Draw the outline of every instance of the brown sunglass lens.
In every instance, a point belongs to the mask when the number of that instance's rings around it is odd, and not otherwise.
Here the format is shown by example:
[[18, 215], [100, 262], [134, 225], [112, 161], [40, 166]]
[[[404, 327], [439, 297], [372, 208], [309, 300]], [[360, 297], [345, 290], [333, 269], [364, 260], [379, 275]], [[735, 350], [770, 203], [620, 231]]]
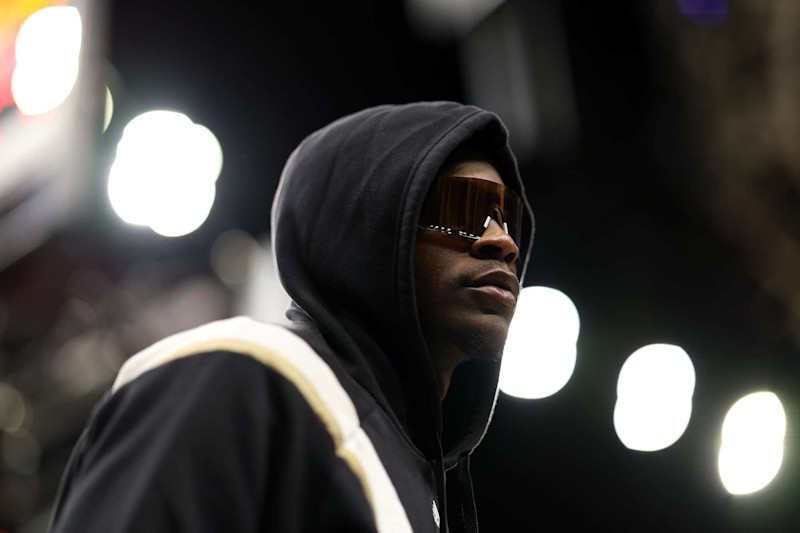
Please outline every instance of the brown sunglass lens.
[[477, 240], [483, 233], [487, 215], [496, 217], [495, 211], [499, 210], [513, 240], [518, 244], [520, 237], [521, 201], [515, 192], [501, 184], [492, 181], [476, 178], [447, 176], [439, 178], [429, 192], [420, 217], [420, 223], [427, 227]]

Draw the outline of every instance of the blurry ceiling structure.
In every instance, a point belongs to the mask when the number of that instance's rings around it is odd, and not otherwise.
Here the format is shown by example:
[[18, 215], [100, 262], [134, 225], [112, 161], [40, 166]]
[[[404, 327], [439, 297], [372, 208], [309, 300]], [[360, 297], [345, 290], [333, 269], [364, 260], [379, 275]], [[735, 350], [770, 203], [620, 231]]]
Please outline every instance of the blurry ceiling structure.
[[673, 79], [691, 107], [690, 115], [704, 154], [702, 183], [707, 210], [721, 235], [739, 248], [752, 274], [764, 291], [783, 305], [786, 319], [783, 327], [800, 347], [800, 67], [800, 3], [790, 0], [763, 2], [748, 0], [739, 4], [714, 31], [692, 22], [665, 2], [657, 3], [656, 24], [660, 25], [658, 39], [672, 43], [675, 57]]
[[479, 106], [494, 111], [503, 118], [511, 133], [510, 140], [518, 161], [524, 165], [536, 157], [562, 157], [574, 150], [579, 139], [579, 127], [568, 52], [559, 2], [555, 0], [541, 0], [526, 2], [508, 0], [484, 17], [462, 40], [461, 55], [466, 92], [470, 101]]

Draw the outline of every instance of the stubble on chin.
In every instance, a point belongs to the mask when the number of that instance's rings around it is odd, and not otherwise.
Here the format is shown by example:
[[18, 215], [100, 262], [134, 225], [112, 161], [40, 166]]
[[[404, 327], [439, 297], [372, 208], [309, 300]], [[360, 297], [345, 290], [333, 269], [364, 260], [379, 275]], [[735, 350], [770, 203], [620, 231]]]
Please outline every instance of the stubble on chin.
[[496, 332], [484, 331], [479, 330], [462, 333], [459, 337], [457, 344], [468, 360], [492, 362], [501, 361], [505, 344], [506, 336], [497, 334]]

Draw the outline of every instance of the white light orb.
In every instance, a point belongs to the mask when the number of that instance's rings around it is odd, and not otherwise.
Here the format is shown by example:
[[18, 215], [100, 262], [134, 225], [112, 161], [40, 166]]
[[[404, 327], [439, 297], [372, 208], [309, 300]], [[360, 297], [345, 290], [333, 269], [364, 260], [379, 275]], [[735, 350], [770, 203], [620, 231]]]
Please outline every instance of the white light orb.
[[559, 290], [542, 286], [530, 286], [522, 289], [518, 302], [514, 317], [510, 326], [509, 337], [516, 335], [534, 336], [541, 339], [548, 339], [553, 342], [573, 344], [577, 342], [580, 328], [580, 321], [577, 308], [569, 297]]
[[192, 157], [190, 171], [194, 174], [212, 182], [216, 181], [222, 169], [223, 157], [221, 147], [217, 139], [209, 129], [199, 124], [195, 124], [192, 130], [193, 139], [190, 148]]
[[108, 188], [109, 200], [116, 214], [126, 222], [133, 225], [148, 225], [149, 212], [146, 208], [148, 201], [156, 186], [152, 184], [146, 169], [142, 169], [132, 161], [125, 161], [117, 159], [112, 165], [109, 173]]
[[561, 390], [572, 376], [576, 362], [576, 343], [580, 326], [578, 312], [571, 300], [563, 292], [547, 287], [528, 287], [522, 289], [514, 318], [511, 323], [504, 351], [499, 383], [499, 387], [504, 393], [522, 398], [534, 399], [547, 397]]
[[526, 399], [539, 399], [553, 395], [564, 387], [571, 377], [575, 367], [577, 350], [575, 344], [556, 344], [538, 343], [534, 341], [525, 345], [511, 348], [507, 346], [504, 354], [499, 381], [500, 388], [505, 394]]
[[104, 120], [103, 131], [104, 133], [107, 129], [113, 116], [113, 109], [114, 107], [112, 94], [107, 86], [106, 91], [104, 111]]
[[16, 57], [16, 65], [12, 75], [12, 92], [16, 105], [23, 114], [30, 115], [42, 114], [54, 109], [66, 100], [73, 88], [78, 77], [80, 53], [82, 40], [82, 25], [80, 13], [74, 6], [56, 6], [42, 9], [29, 16], [22, 25], [17, 35], [15, 51]]
[[222, 150], [215, 136], [205, 127], [194, 123], [185, 115], [175, 112], [158, 110], [141, 114], [127, 124], [118, 145], [116, 158], [109, 173], [108, 192], [111, 205], [121, 218], [131, 224], [146, 225], [162, 236], [173, 237], [185, 235], [195, 230], [206, 220], [215, 199], [215, 182], [222, 168]]
[[690, 357], [681, 347], [667, 344], [652, 344], [639, 349], [629, 356], [621, 368], [618, 380], [617, 391], [618, 398], [639, 400], [654, 397], [683, 398], [692, 398], [695, 385], [695, 371]]
[[149, 225], [154, 232], [165, 237], [177, 237], [191, 233], [201, 226], [208, 216], [214, 201], [216, 192], [214, 184], [205, 182], [193, 183], [189, 180], [181, 180], [175, 179], [165, 184], [158, 192], [159, 202], [159, 209], [154, 210], [154, 215], [150, 220]]
[[619, 375], [617, 389], [617, 400], [614, 412], [614, 427], [619, 439], [627, 448], [642, 451], [657, 451], [672, 445], [684, 434], [691, 417], [693, 396], [695, 384], [695, 372], [691, 359], [683, 349], [677, 346], [665, 344], [654, 344], [638, 349], [625, 361]]
[[770, 483], [778, 472], [782, 463], [786, 422], [785, 412], [779, 399], [773, 392], [758, 392], [743, 397], [730, 408], [723, 423], [721, 445], [718, 464], [721, 481], [730, 494], [748, 494], [760, 490]]
[[639, 400], [618, 398], [615, 406], [613, 422], [618, 438], [628, 449], [647, 452], [665, 449], [675, 443], [683, 434], [688, 426], [692, 411], [692, 398], [676, 397], [653, 396]]

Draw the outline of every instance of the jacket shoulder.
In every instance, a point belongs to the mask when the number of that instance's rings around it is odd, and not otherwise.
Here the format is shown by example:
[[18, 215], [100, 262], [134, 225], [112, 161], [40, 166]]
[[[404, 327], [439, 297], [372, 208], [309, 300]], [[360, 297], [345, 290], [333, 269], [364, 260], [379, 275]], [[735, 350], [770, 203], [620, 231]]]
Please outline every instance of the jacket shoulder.
[[211, 323], [168, 337], [133, 356], [121, 368], [111, 390], [112, 397], [137, 379], [170, 363], [197, 356], [207, 360], [222, 354], [226, 355], [237, 354], [251, 359], [280, 375], [296, 389], [332, 437], [335, 454], [346, 463], [358, 479], [373, 512], [379, 531], [411, 531], [408, 519], [391, 482], [370, 440], [362, 428], [355, 406], [333, 371], [305, 340], [283, 326], [261, 322], [247, 317], [238, 317]]
[[[54, 509], [52, 530], [61, 533], [107, 531], [259, 531], [265, 523], [270, 530], [314, 530], [327, 512], [307, 516], [302, 513], [320, 493], [334, 499], [333, 490], [344, 488], [339, 503], [346, 501], [348, 524], [370, 524], [371, 514], [356, 477], [342, 463], [324, 425], [299, 389], [283, 374], [230, 343], [248, 337], [236, 334], [238, 320], [231, 324], [214, 324], [171, 337], [136, 355], [121, 373], [113, 393], [99, 404], [77, 444], [64, 477]], [[275, 330], [269, 327], [268, 342], [259, 344], [259, 352], [280, 352], [281, 359], [293, 359], [291, 346], [279, 348], [274, 344]]]
[[284, 376], [296, 387], [325, 425], [336, 441], [356, 430], [359, 424], [357, 413], [349, 397], [330, 368], [303, 339], [282, 326], [262, 322], [243, 316], [214, 322], [167, 337], [133, 356], [121, 367], [112, 387], [112, 394], [142, 375], [177, 360], [202, 354], [217, 353], [234, 353], [249, 357]]

